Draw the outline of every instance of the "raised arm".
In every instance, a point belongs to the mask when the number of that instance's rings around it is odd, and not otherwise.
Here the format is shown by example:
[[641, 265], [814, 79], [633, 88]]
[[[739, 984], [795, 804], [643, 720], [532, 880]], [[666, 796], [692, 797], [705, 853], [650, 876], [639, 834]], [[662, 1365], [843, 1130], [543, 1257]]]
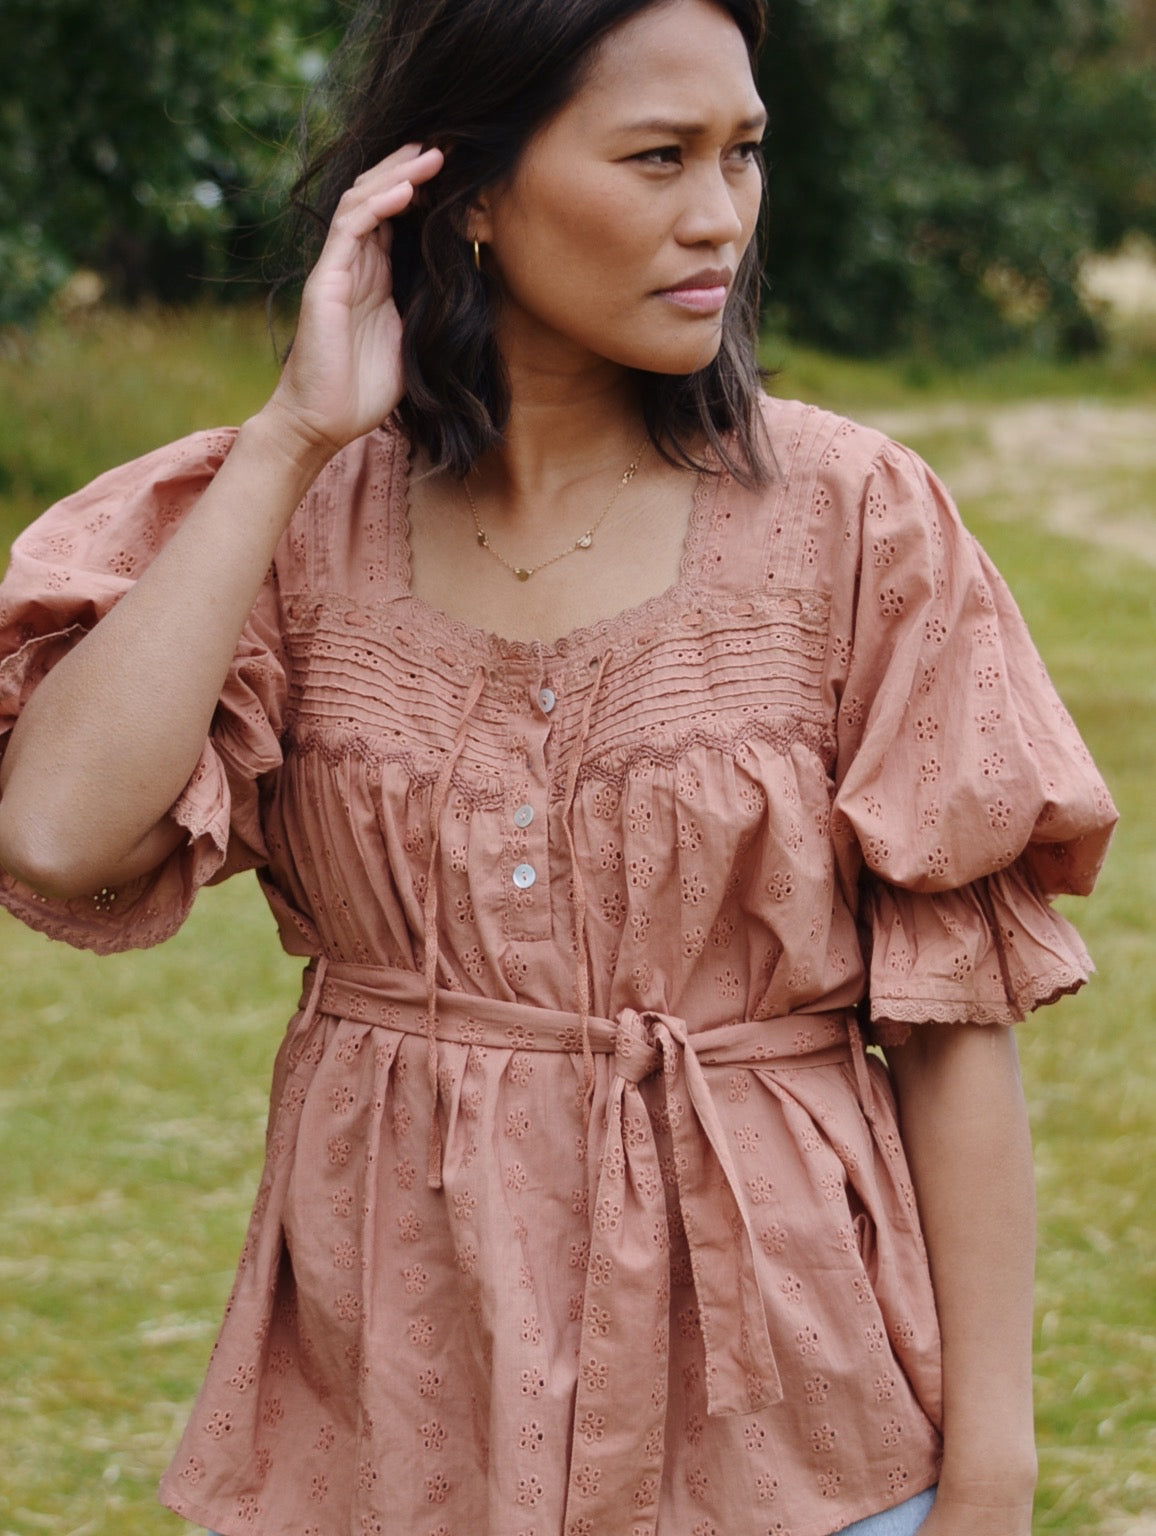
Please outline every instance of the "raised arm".
[[295, 345], [272, 399], [242, 427], [225, 464], [174, 535], [125, 597], [42, 681], [20, 717], [0, 766], [0, 865], [45, 896], [73, 897], [122, 883], [156, 866], [182, 837], [167, 815], [197, 763], [234, 651], [279, 540], [304, 494], [333, 454], [386, 419], [402, 397], [401, 322], [392, 296], [389, 223], [443, 164], [441, 152], [410, 145], [359, 178], [338, 207], [321, 256], [305, 287]]
[[927, 1244], [943, 1342], [944, 1392], [944, 1459], [937, 1504], [922, 1529], [926, 1536], [1029, 1536], [1036, 1473], [1032, 1397], [1032, 1316], [1035, 1238], [1034, 1182], [1027, 1116], [1013, 1033], [999, 1026], [929, 1025], [916, 1026], [905, 1045], [887, 1049], [899, 1100], [900, 1122]]

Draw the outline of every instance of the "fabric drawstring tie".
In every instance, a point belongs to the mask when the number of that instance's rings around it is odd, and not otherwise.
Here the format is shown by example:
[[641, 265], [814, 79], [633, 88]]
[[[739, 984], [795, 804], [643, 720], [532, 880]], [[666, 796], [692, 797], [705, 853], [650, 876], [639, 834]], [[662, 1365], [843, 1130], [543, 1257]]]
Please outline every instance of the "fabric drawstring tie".
[[[427, 1182], [432, 1189], [442, 1188], [442, 1134], [437, 1108], [439, 1092], [439, 1056], [437, 1038], [437, 997], [440, 950], [438, 925], [439, 907], [437, 860], [440, 848], [441, 822], [456, 766], [466, 743], [469, 721], [488, 681], [484, 667], [479, 667], [467, 692], [453, 743], [434, 784], [430, 805], [430, 847], [423, 900], [424, 949], [424, 977], [427, 1002], [426, 1018], [427, 1070], [433, 1102], [428, 1155]], [[593, 711], [611, 655], [608, 651], [599, 660], [581, 715], [576, 739], [569, 756], [561, 817], [570, 861], [575, 895], [575, 981], [583, 1045], [584, 1097], [588, 1125], [595, 1085], [594, 1055], [589, 1036], [591, 1001], [589, 978], [588, 901], [574, 836], [573, 809], [583, 754], [589, 734]]]
[[427, 1181], [432, 1189], [442, 1188], [442, 1137], [438, 1109], [439, 1087], [439, 1057], [437, 1035], [437, 980], [440, 956], [438, 925], [439, 902], [438, 897], [437, 864], [442, 816], [451, 786], [453, 774], [465, 744], [469, 721], [486, 684], [486, 670], [479, 666], [467, 692], [460, 721], [450, 750], [434, 784], [430, 805], [431, 842], [423, 901], [424, 945], [424, 975], [427, 1003], [426, 1019], [427, 1071], [432, 1097], [432, 1108], [428, 1155]]
[[877, 1124], [875, 1104], [875, 1090], [871, 1080], [864, 1040], [859, 1023], [853, 1015], [848, 1016], [848, 1036], [853, 1069], [855, 1074], [858, 1097], [866, 1120], [874, 1130]]
[[[565, 1531], [590, 1530], [610, 1536], [655, 1536], [665, 1453], [668, 1382], [660, 1364], [669, 1350], [670, 1286], [669, 1217], [655, 1122], [669, 1126], [674, 1195], [686, 1238], [704, 1357], [707, 1410], [711, 1416], [746, 1416], [782, 1401], [784, 1393], [758, 1278], [751, 1224], [740, 1193], [743, 1184], [685, 1019], [624, 1009], [619, 1015], [594, 1209], [623, 1215], [594, 1225], [584, 1298]], [[612, 1368], [643, 1384], [651, 1382], [604, 1450], [623, 1482], [593, 1509], [589, 1495], [590, 1462], [577, 1427], [599, 1413], [604, 1372]], [[633, 1482], [633, 1499], [623, 1497]]]
[[589, 943], [587, 929], [587, 895], [580, 861], [577, 854], [573, 820], [574, 803], [583, 754], [589, 734], [593, 710], [612, 653], [608, 650], [599, 659], [593, 682], [584, 706], [575, 743], [570, 754], [562, 810], [562, 823], [566, 840], [574, 889], [575, 965], [575, 980], [582, 1039], [583, 1069], [583, 1099], [588, 1134], [595, 1087], [595, 1063], [590, 1038], [591, 1001], [589, 979]]
[[318, 1011], [330, 962], [328, 955], [321, 955], [310, 963], [306, 973], [308, 980], [305, 1007], [294, 1031], [298, 1039], [305, 1039]]

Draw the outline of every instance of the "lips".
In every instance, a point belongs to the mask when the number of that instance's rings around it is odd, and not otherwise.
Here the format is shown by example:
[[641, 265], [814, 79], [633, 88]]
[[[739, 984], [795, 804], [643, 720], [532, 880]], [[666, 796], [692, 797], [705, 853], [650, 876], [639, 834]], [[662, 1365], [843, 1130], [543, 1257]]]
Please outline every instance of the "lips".
[[668, 294], [701, 293], [714, 291], [718, 289], [729, 290], [733, 275], [729, 268], [711, 268], [701, 270], [661, 291]]
[[658, 296], [684, 310], [697, 315], [713, 315], [724, 309], [733, 275], [729, 268], [701, 269], [670, 288], [659, 291]]

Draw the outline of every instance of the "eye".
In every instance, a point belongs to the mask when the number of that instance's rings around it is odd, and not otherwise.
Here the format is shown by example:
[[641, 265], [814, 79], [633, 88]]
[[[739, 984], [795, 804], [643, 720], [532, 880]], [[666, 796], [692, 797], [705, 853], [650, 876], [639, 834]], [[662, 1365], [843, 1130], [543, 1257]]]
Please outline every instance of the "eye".
[[673, 144], [656, 147], [640, 153], [632, 157], [635, 161], [659, 165], [676, 165], [681, 163], [682, 153], [681, 146]]
[[753, 140], [738, 144], [731, 153], [737, 158], [744, 161], [753, 162], [759, 160], [762, 154], [763, 144], [761, 140]]

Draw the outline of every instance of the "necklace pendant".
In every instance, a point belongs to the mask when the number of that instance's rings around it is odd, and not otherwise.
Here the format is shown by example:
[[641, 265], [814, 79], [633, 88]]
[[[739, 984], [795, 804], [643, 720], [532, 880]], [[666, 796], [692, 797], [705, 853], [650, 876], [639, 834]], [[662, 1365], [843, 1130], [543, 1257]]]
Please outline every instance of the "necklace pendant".
[[644, 445], [622, 475], [618, 485], [596, 521], [572, 544], [534, 567], [515, 566], [498, 550], [493, 547], [480, 519], [476, 502], [467, 476], [462, 483], [473, 521], [477, 545], [488, 553], [512, 574], [520, 582], [526, 582], [539, 571], [551, 567], [559, 561], [580, 550], [590, 550], [599, 531], [617, 502], [621, 491], [631, 483], [640, 466]]

